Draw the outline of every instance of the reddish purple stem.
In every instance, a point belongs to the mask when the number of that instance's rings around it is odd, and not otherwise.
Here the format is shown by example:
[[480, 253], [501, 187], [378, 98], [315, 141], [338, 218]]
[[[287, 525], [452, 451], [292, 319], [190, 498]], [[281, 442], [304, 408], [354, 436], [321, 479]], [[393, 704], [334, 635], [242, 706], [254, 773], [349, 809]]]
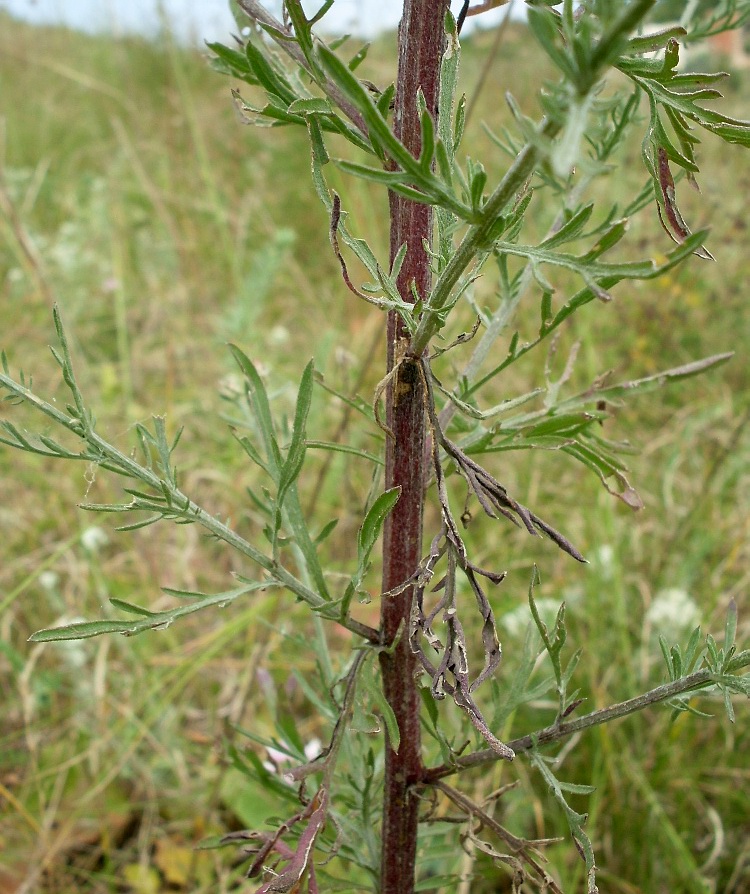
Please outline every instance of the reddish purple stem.
[[[381, 656], [384, 693], [396, 717], [401, 738], [397, 753], [389, 742], [386, 753], [380, 894], [410, 894], [414, 891], [419, 804], [412, 787], [421, 778], [420, 699], [416, 684], [417, 660], [409, 645], [408, 628], [414, 588], [408, 587], [399, 594], [382, 599], [381, 634], [383, 644], [395, 647]], [[394, 437], [386, 440], [386, 487], [401, 486], [400, 499], [387, 521], [384, 533], [383, 592], [395, 589], [414, 574], [421, 560], [424, 486], [425, 394], [418, 362], [406, 360], [390, 384], [387, 397], [387, 420]], [[428, 109], [436, 115], [447, 0], [405, 0], [399, 35], [399, 63], [394, 113], [394, 133], [416, 158], [421, 152], [421, 134], [417, 92], [421, 89]], [[402, 244], [408, 249], [397, 281], [400, 294], [405, 301], [414, 302], [414, 291], [424, 299], [431, 289], [431, 274], [423, 243], [432, 241], [432, 208], [390, 193], [391, 236], [390, 249], [392, 262]], [[388, 372], [400, 359], [408, 339], [398, 316], [389, 314], [387, 334]]]

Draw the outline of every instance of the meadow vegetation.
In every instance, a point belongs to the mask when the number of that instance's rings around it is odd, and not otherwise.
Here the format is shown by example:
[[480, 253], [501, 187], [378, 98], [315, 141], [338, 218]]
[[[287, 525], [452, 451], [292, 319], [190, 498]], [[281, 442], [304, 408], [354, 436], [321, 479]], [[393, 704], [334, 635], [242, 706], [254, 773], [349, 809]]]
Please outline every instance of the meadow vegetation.
[[[2, 346], [44, 394], [68, 400], [47, 346], [55, 340], [50, 306], [58, 301], [72, 337], [79, 379], [109, 438], [128, 452], [136, 423], [163, 413], [172, 432], [184, 426], [177, 459], [185, 492], [250, 536], [263, 522], [246, 491], [258, 478], [229, 432], [238, 380], [225, 342], [237, 342], [265, 377], [275, 406], [292, 417], [301, 360], [310, 358], [328, 386], [370, 402], [379, 377], [383, 319], [346, 291], [328, 241], [328, 222], [310, 187], [309, 145], [305, 133], [241, 127], [225, 80], [210, 69], [203, 54], [170, 43], [83, 36], [63, 29], [31, 28], [0, 14], [0, 286]], [[233, 891], [244, 871], [228, 852], [192, 850], [204, 836], [263, 823], [277, 807], [234, 766], [249, 744], [241, 729], [262, 732], [290, 715], [302, 745], [328, 739], [304, 683], [319, 657], [296, 646], [321, 634], [306, 612], [272, 590], [146, 636], [29, 645], [31, 632], [81, 617], [107, 617], [111, 596], [160, 608], [173, 603], [159, 589], [225, 590], [228, 572], [244, 570], [240, 561], [191, 526], [160, 525], [119, 535], [112, 520], [79, 511], [76, 503], [117, 501], [119, 484], [96, 470], [1, 449], [0, 459], [0, 891]], [[739, 605], [741, 644], [750, 634], [750, 331], [745, 280], [750, 166], [742, 151], [710, 139], [701, 144], [701, 196], [683, 195], [683, 213], [696, 227], [710, 225], [715, 264], [695, 259], [655, 282], [619, 285], [611, 305], [592, 304], [579, 313], [558, 342], [558, 366], [579, 341], [575, 379], [583, 388], [605, 368], [632, 379], [732, 349], [735, 359], [704, 377], [643, 396], [607, 420], [607, 438], [637, 435], [628, 471], [646, 506], [636, 513], [604, 492], [579, 466], [543, 452], [503, 454], [502, 479], [527, 502], [549, 505], [548, 515], [591, 560], [585, 569], [509, 527], [468, 530], [474, 561], [506, 569], [514, 583], [494, 595], [508, 675], [520, 658], [528, 619], [524, 595], [534, 562], [541, 568], [540, 607], [567, 602], [570, 641], [585, 648], [577, 683], [589, 709], [623, 700], [665, 679], [658, 634], [684, 642], [696, 624], [720, 637], [731, 598]], [[565, 778], [597, 787], [586, 804], [605, 891], [745, 892], [750, 890], [750, 736], [744, 702], [730, 725], [720, 702], [695, 701], [710, 721], [660, 708], [587, 732], [564, 757]], [[467, 93], [487, 74], [469, 121], [465, 149], [494, 157], [483, 119], [496, 131], [505, 88], [530, 107], [540, 65], [521, 26], [512, 26], [486, 73], [495, 34], [479, 32], [463, 42], [462, 79]], [[312, 451], [300, 498], [325, 520], [352, 506], [328, 539], [332, 564], [346, 567], [371, 476], [359, 457]], [[533, 838], [565, 835], [564, 822], [539, 776], [520, 760], [468, 777], [477, 798], [518, 778], [521, 784], [503, 797], [503, 823]], [[316, 391], [309, 425], [315, 436], [377, 452], [383, 433]], [[388, 245], [388, 216], [381, 193], [360, 182], [348, 185], [350, 208], [373, 242]], [[478, 866], [472, 893], [511, 890], [483, 855], [455, 853], [455, 869]], [[564, 891], [580, 891], [585, 869], [567, 844], [547, 849]], [[371, 49], [364, 75], [379, 83], [392, 80], [393, 35]], [[598, 186], [630, 199], [646, 180], [639, 162]], [[725, 109], [747, 118], [750, 83], [738, 73], [726, 89]], [[634, 219], [635, 242], [671, 248], [654, 215]], [[542, 378], [544, 358], [513, 366], [509, 386], [528, 391]], [[532, 702], [504, 722], [535, 729], [546, 705]], [[377, 605], [362, 605], [357, 615], [376, 625]], [[538, 310], [532, 306], [518, 327], [536, 325]]]

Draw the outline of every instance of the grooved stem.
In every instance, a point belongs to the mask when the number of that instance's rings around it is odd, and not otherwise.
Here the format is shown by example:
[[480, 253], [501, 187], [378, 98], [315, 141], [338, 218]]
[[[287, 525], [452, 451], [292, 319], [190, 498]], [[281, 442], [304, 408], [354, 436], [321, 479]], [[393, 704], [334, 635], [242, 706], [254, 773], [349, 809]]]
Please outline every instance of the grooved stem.
[[[380, 656], [384, 693], [398, 721], [401, 742], [396, 752], [389, 741], [386, 746], [380, 894], [410, 894], [414, 891], [419, 802], [413, 789], [423, 773], [420, 738], [420, 700], [415, 678], [417, 663], [407, 641], [413, 591], [409, 587], [397, 596], [383, 598], [381, 610], [381, 634], [383, 643], [394, 647]], [[386, 487], [401, 486], [400, 498], [384, 529], [383, 592], [391, 591], [413, 575], [422, 557], [422, 544], [425, 423], [423, 385], [417, 362], [404, 361], [387, 392], [387, 419], [394, 438], [389, 437], [386, 450]], [[394, 132], [415, 157], [419, 155], [422, 142], [416, 91], [421, 88], [428, 108], [436, 115], [439, 87], [439, 71], [444, 39], [444, 20], [449, 0], [405, 0], [399, 35], [399, 62], [394, 115]], [[414, 301], [413, 290], [426, 299], [432, 283], [424, 242], [432, 243], [433, 208], [390, 194], [390, 251], [392, 262], [400, 246], [406, 242], [407, 252], [398, 279], [399, 292], [405, 301]], [[387, 330], [387, 360], [389, 373], [401, 359], [409, 340], [396, 314], [389, 314]]]

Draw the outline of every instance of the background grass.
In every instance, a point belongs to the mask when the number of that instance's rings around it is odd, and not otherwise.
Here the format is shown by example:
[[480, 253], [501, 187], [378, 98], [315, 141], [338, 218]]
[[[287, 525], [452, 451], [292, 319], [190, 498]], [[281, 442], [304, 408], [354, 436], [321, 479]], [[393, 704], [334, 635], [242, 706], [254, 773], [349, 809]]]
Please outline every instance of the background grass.
[[[245, 490], [259, 481], [228, 433], [222, 396], [236, 384], [224, 342], [234, 340], [261, 366], [279, 414], [293, 411], [294, 386], [309, 355], [332, 386], [369, 398], [381, 374], [382, 317], [347, 294], [329, 248], [325, 215], [312, 194], [305, 134], [241, 128], [233, 112], [227, 82], [210, 70], [201, 54], [174, 46], [31, 28], [0, 15], [0, 103], [2, 348], [33, 377], [39, 393], [67, 400], [46, 346], [53, 340], [51, 301], [59, 301], [73, 342], [79, 378], [104, 434], [121, 446], [134, 445], [134, 423], [165, 413], [170, 431], [185, 426], [177, 460], [186, 492], [254, 538], [262, 523]], [[242, 563], [190, 527], [159, 526], [117, 535], [109, 519], [85, 515], [75, 503], [117, 500], [117, 484], [91, 468], [61, 465], [4, 449], [0, 453], [0, 891], [230, 891], [242, 875], [231, 854], [191, 850], [204, 835], [261, 823], [278, 808], [230, 768], [228, 744], [244, 745], [234, 725], [266, 733], [277, 715], [293, 716], [303, 741], [329, 736], [292, 672], [314, 674], [315, 655], [295, 648], [292, 666], [288, 635], [309, 636], [309, 618], [274, 592], [148, 636], [43, 646], [25, 642], [31, 631], [77, 617], [105, 617], [111, 595], [162, 608], [170, 602], [159, 586], [220, 590]], [[703, 195], [684, 194], [684, 214], [696, 227], [710, 222], [717, 265], [694, 261], [656, 283], [619, 287], [612, 305], [588, 305], [565, 332], [558, 353], [581, 341], [576, 380], [584, 384], [606, 369], [633, 378], [731, 348], [737, 357], [721, 370], [617, 410], [606, 434], [636, 442], [630, 473], [647, 505], [635, 516], [561, 455], [504, 454], [495, 471], [514, 493], [567, 533], [593, 561], [583, 570], [549, 548], [502, 526], [475, 524], [468, 535], [477, 562], [512, 572], [494, 597], [510, 675], [523, 640], [525, 594], [533, 561], [542, 569], [541, 598], [569, 603], [570, 641], [585, 648], [577, 680], [589, 709], [623, 699], [662, 680], [657, 607], [686, 593], [690, 600], [665, 626], [669, 640], [683, 640], [697, 621], [719, 636], [730, 598], [740, 605], [740, 639], [747, 643], [750, 570], [750, 462], [746, 235], [750, 169], [742, 152], [709, 140], [701, 149]], [[750, 892], [750, 740], [744, 703], [731, 727], [718, 703], [703, 703], [712, 721], [656, 710], [586, 734], [566, 753], [560, 776], [598, 787], [585, 808], [607, 891]], [[341, 518], [329, 546], [331, 570], [347, 569], [371, 474], [361, 461], [310, 454], [302, 498], [321, 521]], [[465, 149], [497, 174], [505, 162], [479, 126], [483, 117], [497, 129], [499, 98], [507, 87], [531, 114], [540, 63], [524, 32], [510, 30], [473, 111]], [[561, 817], [536, 776], [520, 761], [464, 780], [477, 796], [519, 777], [521, 785], [501, 800], [501, 820], [517, 833], [540, 837], [564, 834]], [[360, 231], [379, 248], [387, 241], [387, 208], [375, 190], [332, 177]], [[380, 432], [346, 417], [342, 403], [316, 395], [311, 436], [325, 438], [338, 428], [345, 441], [377, 452]], [[644, 182], [636, 142], [626, 150], [629, 166], [597, 187], [627, 199]], [[551, 864], [567, 892], [582, 889], [582, 866], [567, 841], [550, 849]], [[650, 212], [633, 221], [630, 250], [660, 253], [670, 247]], [[492, 43], [489, 33], [466, 41], [462, 73], [468, 93], [477, 84]], [[500, 383], [503, 397], [539, 384], [544, 357], [525, 363]], [[379, 83], [392, 77], [393, 37], [375, 47], [364, 75]], [[504, 873], [477, 859], [473, 893], [510, 890]], [[512, 718], [505, 733], [524, 732], [550, 721], [549, 705], [534, 704]], [[736, 75], [728, 88], [727, 106], [747, 118], [748, 84]], [[330, 631], [334, 666], [346, 660], [348, 639]], [[4, 404], [0, 414], [38, 428], [38, 421]], [[532, 327], [539, 311], [531, 299], [517, 325]], [[451, 838], [452, 864], [471, 866]], [[492, 285], [489, 273], [478, 289], [489, 300]], [[358, 609], [374, 619], [374, 605]]]

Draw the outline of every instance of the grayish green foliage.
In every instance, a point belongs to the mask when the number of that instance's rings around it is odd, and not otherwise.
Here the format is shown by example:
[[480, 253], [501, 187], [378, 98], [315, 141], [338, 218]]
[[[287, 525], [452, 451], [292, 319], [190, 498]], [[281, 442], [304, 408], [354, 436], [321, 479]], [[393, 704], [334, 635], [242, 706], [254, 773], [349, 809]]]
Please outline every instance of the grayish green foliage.
[[[564, 604], [549, 630], [535, 603], [536, 570], [529, 589], [531, 628], [513, 679], [497, 680], [500, 651], [491, 606], [478, 577], [499, 583], [503, 575], [473, 566], [452, 516], [449, 476], [458, 470], [488, 516], [505, 516], [534, 534], [544, 533], [569, 554], [582, 558], [564, 538], [518, 502], [472, 458], [516, 450], [547, 449], [571, 456], [591, 470], [608, 490], [636, 509], [641, 503], [622, 458], [630, 448], [604, 439], [599, 425], [613, 405], [716, 367], [732, 356], [724, 353], [641, 379], [613, 384], [604, 376], [579, 393], [566, 394], [575, 361], [574, 351], [556, 379], [548, 364], [546, 380], [487, 408], [481, 407], [482, 389], [554, 334], [574, 313], [595, 300], [611, 301], [620, 282], [654, 280], [692, 255], [707, 258], [706, 231], [691, 234], [678, 209], [671, 164], [691, 180], [699, 169], [695, 149], [701, 133], [750, 147], [750, 124], [710, 109], [721, 74], [680, 73], [679, 44], [750, 18], [748, 3], [723, 1], [660, 34], [643, 37], [636, 32], [655, 1], [529, 4], [529, 31], [560, 74], [543, 96], [544, 117], [533, 121], [508, 97], [516, 125], [493, 140], [512, 159], [503, 177], [493, 186], [481, 161], [459, 157], [467, 107], [458, 92], [459, 40], [455, 22], [449, 14], [437, 122], [421, 102], [422, 152], [416, 159], [394, 135], [389, 114], [394, 86], [373, 90], [356, 75], [367, 47], [348, 58], [315, 36], [312, 27], [332, 5], [328, 1], [308, 20], [297, 0], [287, 2], [288, 25], [277, 22], [253, 0], [236, 5], [250, 14], [251, 36], [240, 49], [210, 44], [216, 69], [248, 84], [255, 98], [234, 97], [244, 120], [255, 125], [303, 127], [310, 136], [312, 184], [331, 220], [330, 238], [348, 288], [379, 310], [398, 312], [411, 339], [407, 353], [426, 380], [441, 528], [411, 581], [421, 597], [408, 635], [432, 684], [423, 688], [424, 725], [443, 764], [429, 769], [424, 785], [476, 764], [527, 752], [562, 810], [585, 864], [589, 892], [597, 891], [594, 853], [581, 814], [568, 805], [566, 794], [587, 795], [590, 787], [560, 781], [538, 749], [581, 729], [663, 701], [675, 711], [699, 713], [687, 700], [698, 689], [720, 691], [729, 720], [734, 720], [732, 694], [749, 695], [750, 651], [735, 651], [736, 605], [730, 607], [722, 646], [695, 630], [684, 649], [661, 640], [669, 683], [617, 707], [569, 721], [582, 699], [569, 690], [582, 651], [567, 652]], [[320, 669], [318, 686], [300, 677], [300, 685], [334, 731], [322, 756], [310, 762], [292, 719], [276, 713], [277, 737], [243, 731], [249, 740], [281, 750], [300, 765], [292, 774], [296, 784], [315, 780], [315, 795], [297, 798], [297, 786], [270, 772], [253, 753], [229, 752], [234, 765], [297, 812], [260, 846], [253, 863], [259, 875], [265, 858], [275, 851], [285, 868], [257, 890], [292, 891], [307, 877], [311, 892], [315, 875], [331, 890], [353, 890], [336, 871], [314, 867], [314, 846], [362, 871], [355, 890], [377, 889], [376, 793], [382, 777], [382, 758], [363, 737], [345, 736], [344, 729], [371, 730], [383, 723], [397, 749], [399, 730], [377, 676], [378, 632], [351, 618], [352, 600], [365, 597], [365, 580], [387, 516], [398, 509], [399, 489], [378, 492], [380, 455], [314, 437], [313, 395], [335, 393], [308, 364], [302, 373], [290, 430], [276, 416], [260, 373], [240, 347], [229, 348], [245, 381], [233, 435], [268, 484], [250, 497], [265, 520], [263, 547], [249, 542], [182, 493], [173, 456], [180, 436], [170, 437], [163, 417], [136, 427], [138, 461], [103, 438], [76, 381], [67, 337], [57, 309], [55, 358], [73, 402], [62, 411], [37, 395], [24, 375], [12, 377], [4, 354], [0, 385], [12, 402], [28, 404], [79, 441], [77, 450], [5, 420], [1, 443], [32, 453], [95, 464], [126, 479], [127, 503], [81, 507], [135, 518], [120, 529], [130, 530], [164, 520], [199, 525], [258, 567], [258, 577], [215, 595], [167, 590], [181, 601], [177, 608], [155, 612], [116, 598], [111, 604], [132, 618], [78, 623], [33, 634], [35, 643], [160, 628], [189, 613], [230, 602], [267, 587], [283, 588], [314, 610], [315, 641], [290, 636], [290, 645], [315, 651]], [[404, 251], [390, 265], [360, 235], [324, 176], [328, 165], [436, 209], [433, 289], [411, 305], [395, 285]], [[343, 583], [326, 573], [325, 542], [337, 520], [325, 523], [316, 536], [297, 491], [310, 448], [342, 451], [373, 464], [374, 482]], [[647, 185], [628, 207], [597, 205], [583, 197], [593, 180], [606, 176], [627, 133], [636, 126], [641, 103], [648, 109], [642, 143]], [[635, 261], [619, 258], [631, 218], [650, 203], [658, 208], [665, 230], [678, 245]], [[558, 704], [551, 725], [505, 745], [494, 735], [517, 708], [553, 691]], [[471, 684], [456, 573], [466, 576], [481, 616], [486, 665]], [[359, 651], [340, 677], [333, 671], [320, 624], [327, 618], [360, 636]], [[437, 701], [448, 693], [477, 730], [469, 756], [446, 729]], [[438, 381], [431, 364], [482, 331], [463, 372], [448, 384]], [[557, 208], [546, 237], [529, 242], [525, 216], [539, 194]], [[538, 302], [539, 331], [526, 343], [508, 327], [520, 300]], [[500, 286], [495, 307], [477, 307], [472, 285], [488, 262], [496, 264]], [[468, 302], [479, 319], [474, 331], [446, 343], [454, 312]], [[559, 890], [540, 870], [529, 841], [512, 858], [528, 876]], [[338, 239], [367, 269], [371, 282], [352, 284]], [[447, 565], [434, 610], [421, 603], [441, 562]], [[341, 138], [356, 149], [359, 160], [333, 159], [328, 147]], [[627, 81], [613, 96], [602, 94], [603, 78], [615, 68]], [[343, 396], [370, 427], [379, 415], [356, 398]], [[470, 693], [489, 680], [491, 706], [483, 711]], [[560, 270], [578, 283], [572, 294], [558, 295]], [[483, 816], [480, 807], [448, 794], [471, 818]], [[493, 347], [501, 360], [480, 376], [479, 368]], [[431, 626], [441, 610], [447, 637], [442, 642]], [[551, 674], [540, 680], [533, 673], [542, 654]], [[478, 749], [482, 736], [495, 754]], [[436, 855], [444, 839], [434, 835]], [[293, 847], [279, 844], [290, 833]]]

